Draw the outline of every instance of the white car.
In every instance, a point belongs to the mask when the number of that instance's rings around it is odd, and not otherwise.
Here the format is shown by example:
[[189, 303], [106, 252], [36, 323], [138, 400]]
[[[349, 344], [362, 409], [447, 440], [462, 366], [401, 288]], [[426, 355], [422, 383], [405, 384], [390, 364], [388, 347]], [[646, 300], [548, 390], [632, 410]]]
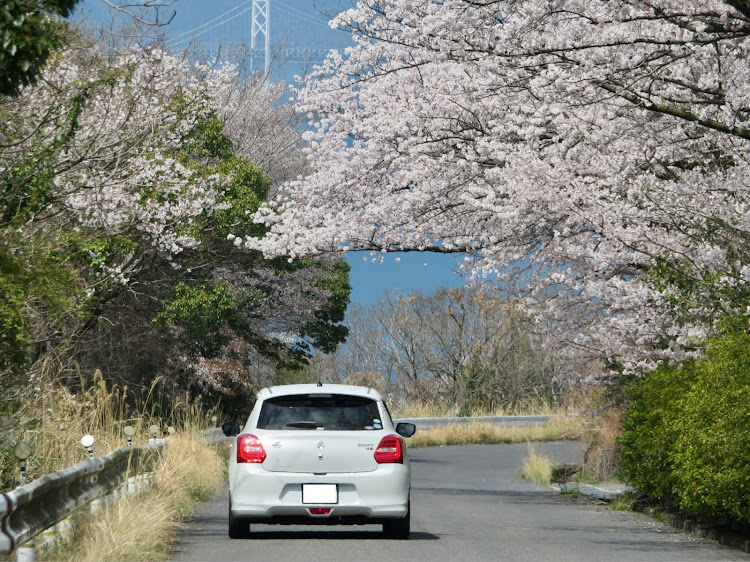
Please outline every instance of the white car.
[[278, 524], [382, 524], [385, 536], [407, 540], [410, 532], [410, 467], [404, 438], [415, 434], [415, 425], [401, 422], [395, 427], [381, 395], [374, 389], [357, 386], [319, 383], [279, 386], [262, 389], [242, 432], [236, 422], [225, 423], [223, 428], [226, 435], [237, 435], [229, 460], [229, 535], [232, 539], [249, 537], [251, 523]]

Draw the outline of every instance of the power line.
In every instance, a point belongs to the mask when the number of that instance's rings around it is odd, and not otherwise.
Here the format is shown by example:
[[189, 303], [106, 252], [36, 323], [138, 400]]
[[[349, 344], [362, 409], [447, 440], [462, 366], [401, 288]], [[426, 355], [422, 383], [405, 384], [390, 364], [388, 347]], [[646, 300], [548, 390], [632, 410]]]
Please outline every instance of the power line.
[[172, 40], [166, 42], [171, 46], [176, 46], [193, 40], [216, 28], [221, 26], [231, 21], [244, 14], [252, 9], [252, 4], [250, 7], [246, 8], [242, 11], [224, 20], [217, 23], [216, 24], [185, 39], [177, 41]]
[[[202, 52], [211, 52], [215, 43], [220, 42], [218, 35], [224, 33], [231, 44], [236, 42], [238, 34], [243, 37], [242, 44], [249, 38], [253, 58], [266, 58], [266, 68], [270, 54], [270, 16], [274, 15], [274, 28], [281, 34], [286, 27], [293, 35], [295, 40], [291, 48], [275, 49], [294, 59], [311, 56], [317, 59], [323, 58], [331, 48], [343, 48], [349, 40], [348, 33], [330, 28], [324, 21], [287, 4], [282, 0], [243, 0], [229, 10], [200, 25], [167, 40], [167, 45], [174, 47], [199, 39], [195, 47]], [[252, 10], [252, 17], [239, 18]], [[226, 28], [221, 32], [213, 31], [222, 26]]]
[[215, 29], [239, 17], [243, 14], [250, 11], [252, 9], [252, 5], [250, 8], [246, 8], [239, 13], [235, 15], [208, 28], [187, 38], [180, 41], [166, 41], [171, 47], [175, 47], [184, 43], [188, 43], [197, 37], [204, 35], [213, 29]]
[[280, 0], [275, 0], [275, 5], [279, 5], [281, 6], [290, 12], [297, 14], [300, 19], [304, 19], [316, 25], [319, 25], [330, 29], [327, 23], [323, 21], [301, 11], [293, 7], [286, 4]]
[[[170, 41], [174, 41], [184, 36], [194, 32], [222, 18], [235, 11], [241, 7], [245, 4], [252, 3], [254, 0], [245, 0], [233, 8], [206, 22], [198, 26], [193, 29], [186, 31], [170, 39]], [[246, 10], [241, 13], [244, 13], [248, 10]], [[231, 21], [232, 17], [231, 19], [226, 21]]]

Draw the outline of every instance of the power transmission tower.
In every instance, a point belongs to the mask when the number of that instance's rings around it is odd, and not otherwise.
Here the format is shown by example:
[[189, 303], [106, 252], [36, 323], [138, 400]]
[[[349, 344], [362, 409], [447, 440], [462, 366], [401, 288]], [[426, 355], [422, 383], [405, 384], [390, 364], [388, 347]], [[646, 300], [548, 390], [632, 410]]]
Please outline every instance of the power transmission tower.
[[257, 36], [262, 34], [264, 37], [264, 71], [267, 77], [269, 72], [270, 50], [269, 13], [269, 8], [270, 0], [253, 0], [252, 11], [251, 49], [254, 55], [256, 51], [256, 47], [259, 43]]

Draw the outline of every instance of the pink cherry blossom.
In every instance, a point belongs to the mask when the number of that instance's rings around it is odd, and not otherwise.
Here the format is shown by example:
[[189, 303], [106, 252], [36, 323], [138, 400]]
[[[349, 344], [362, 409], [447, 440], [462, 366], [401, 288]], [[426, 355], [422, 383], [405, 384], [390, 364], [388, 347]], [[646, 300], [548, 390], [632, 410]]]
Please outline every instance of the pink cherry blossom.
[[[282, 186], [276, 196], [254, 216], [271, 230], [264, 238], [247, 238], [243, 244], [271, 255], [301, 256], [348, 249], [457, 251], [470, 253], [469, 272], [521, 288], [531, 307], [552, 319], [559, 346], [635, 370], [650, 369], [656, 361], [684, 359], [699, 351], [701, 340], [715, 331], [720, 317], [746, 314], [750, 186], [750, 14], [743, 4], [718, 0], [619, 0], [612, 2], [585, 0], [363, 0], [333, 21], [333, 25], [351, 30], [357, 45], [342, 53], [334, 52], [296, 92], [297, 110], [308, 117], [306, 173]], [[692, 287], [663, 281], [666, 266]]]

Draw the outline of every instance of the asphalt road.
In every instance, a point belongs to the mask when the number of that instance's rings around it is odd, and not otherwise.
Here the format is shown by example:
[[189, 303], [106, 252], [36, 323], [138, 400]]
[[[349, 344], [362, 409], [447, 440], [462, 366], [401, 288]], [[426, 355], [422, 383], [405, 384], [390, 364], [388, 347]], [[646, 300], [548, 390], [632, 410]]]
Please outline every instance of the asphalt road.
[[[323, 527], [252, 526], [252, 539], [231, 541], [227, 536], [227, 489], [222, 490], [213, 501], [202, 504], [180, 539], [173, 561], [247, 560], [292, 561], [318, 560], [429, 561], [450, 561], [454, 562], [507, 560], [552, 561], [671, 561], [749, 560], [745, 554], [664, 526], [641, 514], [611, 511], [608, 507], [588, 499], [574, 500], [522, 479], [519, 474], [528, 449], [526, 445], [486, 445], [482, 446], [457, 446], [411, 450], [412, 472], [412, 533], [409, 541], [383, 539], [379, 526]], [[559, 463], [580, 462], [583, 450], [579, 442], [546, 443], [547, 454]]]

